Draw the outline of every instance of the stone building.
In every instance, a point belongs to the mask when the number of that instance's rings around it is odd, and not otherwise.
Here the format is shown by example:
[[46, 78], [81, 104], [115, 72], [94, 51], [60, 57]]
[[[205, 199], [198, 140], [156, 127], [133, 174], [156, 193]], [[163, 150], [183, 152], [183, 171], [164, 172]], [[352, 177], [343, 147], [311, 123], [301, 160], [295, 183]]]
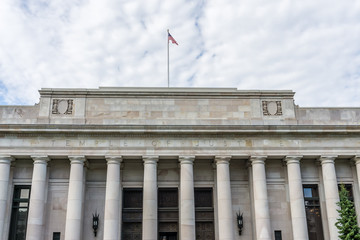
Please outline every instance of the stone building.
[[[82, 240], [102, 239], [107, 240], [157, 239], [208, 240], [262, 240], [279, 239], [310, 240], [337, 239], [337, 231], [334, 225], [337, 217], [338, 185], [342, 183], [349, 189], [356, 205], [356, 210], [360, 215], [360, 194], [359, 190], [360, 172], [360, 108], [302, 108], [294, 104], [294, 91], [242, 91], [224, 88], [102, 88], [96, 89], [40, 89], [40, 102], [33, 106], [0, 106], [0, 239], [8, 240]], [[99, 219], [95, 237], [93, 219], [98, 213]], [[238, 215], [243, 216], [243, 224], [238, 223]]]

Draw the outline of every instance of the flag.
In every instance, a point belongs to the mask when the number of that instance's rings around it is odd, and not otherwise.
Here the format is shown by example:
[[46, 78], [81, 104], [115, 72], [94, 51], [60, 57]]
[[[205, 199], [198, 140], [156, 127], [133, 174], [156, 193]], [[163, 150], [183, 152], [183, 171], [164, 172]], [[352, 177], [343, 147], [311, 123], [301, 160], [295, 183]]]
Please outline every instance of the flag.
[[174, 44], [178, 45], [178, 44], [174, 38], [172, 37], [170, 33], [168, 33], [168, 41], [170, 41]]

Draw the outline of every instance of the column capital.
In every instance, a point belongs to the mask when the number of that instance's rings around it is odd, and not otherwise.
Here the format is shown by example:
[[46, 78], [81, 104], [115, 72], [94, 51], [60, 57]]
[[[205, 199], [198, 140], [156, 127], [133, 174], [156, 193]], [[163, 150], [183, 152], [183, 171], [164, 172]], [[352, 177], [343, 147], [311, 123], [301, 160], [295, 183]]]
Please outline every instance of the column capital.
[[339, 156], [335, 155], [322, 155], [324, 156], [320, 156], [319, 160], [321, 164], [321, 165], [326, 164], [333, 164], [335, 163], [335, 159]]
[[360, 155], [357, 155], [352, 158], [352, 159], [355, 163], [356, 165], [360, 163]]
[[105, 158], [107, 162], [107, 164], [121, 164], [121, 163], [123, 160], [122, 156], [105, 156]]
[[84, 165], [84, 164], [86, 161], [86, 157], [82, 155], [74, 155], [72, 156], [68, 156], [69, 160], [70, 160], [71, 164], [80, 164]]
[[265, 162], [267, 158], [267, 156], [263, 156], [259, 155], [260, 156], [250, 156], [250, 158], [249, 159], [252, 165], [257, 164], [265, 164]]
[[157, 164], [158, 160], [159, 160], [159, 156], [151, 155], [144, 155], [146, 156], [142, 156], [142, 157], [144, 164]]
[[285, 161], [287, 165], [292, 164], [299, 164], [301, 159], [304, 157], [301, 155], [288, 155], [290, 156], [285, 156], [283, 160]]
[[0, 158], [0, 164], [9, 164], [10, 166], [11, 162], [15, 161], [15, 158], [9, 155], [1, 155]]
[[180, 164], [193, 164], [194, 160], [195, 160], [195, 156], [179, 156], [179, 160]]
[[230, 160], [231, 160], [231, 156], [215, 156], [215, 159], [214, 160], [217, 165], [220, 164], [229, 164]]
[[35, 155], [31, 156], [32, 160], [33, 158], [34, 164], [44, 164], [46, 165], [48, 161], [49, 163], [50, 159], [47, 155]]

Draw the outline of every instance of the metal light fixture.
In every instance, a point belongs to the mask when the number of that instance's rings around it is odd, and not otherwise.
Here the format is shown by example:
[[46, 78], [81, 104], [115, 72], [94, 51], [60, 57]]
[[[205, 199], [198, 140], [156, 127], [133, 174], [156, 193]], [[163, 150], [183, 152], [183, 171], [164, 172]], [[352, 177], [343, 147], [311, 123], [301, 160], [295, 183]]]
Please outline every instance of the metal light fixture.
[[239, 235], [243, 234], [242, 233], [243, 225], [243, 213], [240, 214], [240, 210], [237, 214], [237, 224], [239, 231]]
[[95, 238], [97, 235], [97, 231], [99, 224], [99, 215], [96, 211], [94, 215], [93, 213], [93, 226], [92, 226], [94, 233]]

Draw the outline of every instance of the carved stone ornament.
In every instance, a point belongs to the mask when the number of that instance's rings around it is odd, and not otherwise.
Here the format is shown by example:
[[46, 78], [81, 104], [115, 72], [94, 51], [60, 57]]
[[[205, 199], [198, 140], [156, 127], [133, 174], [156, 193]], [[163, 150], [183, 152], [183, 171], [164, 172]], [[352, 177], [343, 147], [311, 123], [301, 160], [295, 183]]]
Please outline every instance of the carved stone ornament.
[[52, 114], [62, 114], [71, 115], [73, 112], [73, 100], [71, 99], [53, 99], [52, 112]]
[[282, 110], [281, 101], [262, 101], [263, 113], [264, 116], [278, 116], [282, 115]]

